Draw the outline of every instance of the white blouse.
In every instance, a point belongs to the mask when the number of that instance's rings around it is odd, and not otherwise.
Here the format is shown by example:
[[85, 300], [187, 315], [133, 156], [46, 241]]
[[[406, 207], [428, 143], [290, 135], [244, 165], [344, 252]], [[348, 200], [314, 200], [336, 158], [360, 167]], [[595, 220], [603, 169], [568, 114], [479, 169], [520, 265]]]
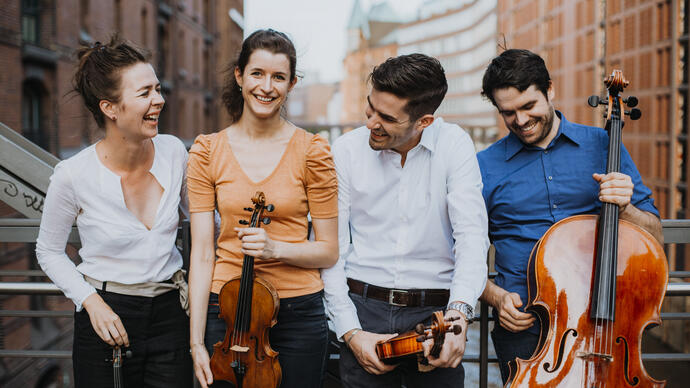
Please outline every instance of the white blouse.
[[[119, 177], [100, 162], [96, 152], [95, 144], [56, 165], [45, 200], [36, 251], [39, 264], [52, 281], [76, 304], [77, 312], [81, 310], [83, 301], [96, 290], [85, 281], [83, 275], [87, 275], [100, 281], [111, 281], [127, 284], [166, 281], [182, 266], [182, 257], [175, 245], [179, 216], [178, 207], [187, 216], [186, 181], [186, 167], [188, 155], [182, 142], [172, 135], [157, 135], [153, 140], [155, 155], [150, 171], [164, 191], [158, 206], [154, 224], [150, 230], [126, 207]], [[65, 253], [66, 242], [75, 218], [82, 246], [79, 251], [82, 261], [77, 267]]]

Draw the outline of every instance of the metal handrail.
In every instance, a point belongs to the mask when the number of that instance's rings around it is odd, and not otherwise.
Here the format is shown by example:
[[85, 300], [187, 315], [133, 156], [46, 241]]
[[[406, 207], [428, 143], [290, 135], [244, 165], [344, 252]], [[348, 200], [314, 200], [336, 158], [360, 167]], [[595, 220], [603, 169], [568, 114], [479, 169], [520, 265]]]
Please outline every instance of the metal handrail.
[[[490, 356], [488, 351], [489, 321], [494, 318], [489, 312], [489, 305], [480, 301], [480, 313], [476, 319], [480, 325], [480, 354], [466, 354], [463, 358], [463, 362], [480, 363], [479, 387], [486, 387], [488, 383], [488, 364], [497, 362], [497, 356]], [[0, 282], [0, 295], [63, 295], [58, 287], [49, 282]], [[685, 244], [690, 243], [690, 220], [662, 220], [665, 242], [670, 243]], [[40, 220], [32, 219], [12, 220], [0, 219], [0, 231], [13, 231], [16, 238], [17, 233], [24, 236], [21, 242], [31, 242], [29, 235], [37, 235]], [[71, 351], [49, 350], [16, 350], [0, 349], [0, 358], [51, 358], [66, 359], [71, 357]], [[0, 317], [51, 318], [73, 318], [74, 311], [28, 311], [0, 310]], [[641, 355], [644, 361], [690, 361], [690, 353], [646, 353]], [[690, 296], [690, 282], [668, 282], [666, 296]], [[39, 270], [7, 270], [0, 272], [0, 277], [46, 277], [45, 273]], [[189, 223], [186, 221], [179, 231], [178, 238], [182, 240], [182, 249], [185, 263], [188, 263], [189, 251]], [[677, 313], [662, 313], [660, 317], [664, 320], [690, 320], [690, 312], [681, 312]], [[690, 278], [690, 271], [671, 271], [668, 278]], [[491, 272], [489, 278], [495, 277], [496, 273]], [[5, 240], [0, 237], [0, 241]]]

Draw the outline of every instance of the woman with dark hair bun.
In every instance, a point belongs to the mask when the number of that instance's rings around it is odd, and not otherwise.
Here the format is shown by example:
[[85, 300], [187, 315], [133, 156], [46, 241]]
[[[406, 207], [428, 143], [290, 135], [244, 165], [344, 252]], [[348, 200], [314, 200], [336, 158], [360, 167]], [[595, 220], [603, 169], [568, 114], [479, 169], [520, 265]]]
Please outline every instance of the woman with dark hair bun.
[[[198, 136], [190, 151], [188, 175], [192, 236], [190, 279], [190, 341], [196, 376], [202, 386], [225, 387], [231, 383], [215, 381], [208, 362], [214, 344], [224, 339], [227, 324], [219, 317], [218, 294], [224, 284], [241, 273], [244, 254], [255, 256], [255, 273], [276, 287], [280, 303], [276, 325], [270, 329], [269, 340], [271, 347], [279, 352], [278, 358], [282, 371], [281, 387], [321, 387], [325, 368], [328, 331], [322, 298], [323, 286], [318, 268], [331, 267], [338, 259], [337, 225], [337, 185], [334, 165], [327, 142], [319, 136], [308, 133], [282, 118], [280, 114], [289, 92], [297, 81], [295, 47], [285, 34], [270, 29], [253, 32], [244, 42], [237, 61], [230, 66], [230, 75], [223, 92], [223, 101], [232, 119], [232, 124], [218, 133]], [[276, 207], [270, 214], [271, 223], [262, 228], [239, 227], [239, 222], [250, 214], [244, 210], [257, 190], [265, 193], [267, 202]], [[216, 207], [221, 217], [220, 233], [214, 250], [214, 211]], [[307, 241], [309, 213], [312, 218], [315, 241]]]
[[[130, 387], [189, 387], [193, 381], [188, 341], [188, 319], [182, 303], [186, 303], [186, 284], [181, 270], [182, 258], [175, 245], [180, 210], [186, 212], [185, 172], [187, 155], [183, 142], [171, 135], [158, 135], [158, 119], [164, 104], [159, 83], [146, 51], [114, 35], [108, 44], [95, 43], [77, 50], [79, 62], [73, 81], [74, 88], [105, 134], [103, 139], [56, 165], [46, 197], [36, 250], [39, 263], [47, 275], [75, 304], [73, 358], [75, 386], [88, 388], [121, 386]], [[82, 245], [79, 251], [82, 261], [77, 267], [65, 253], [66, 240], [76, 219]], [[113, 367], [118, 352], [123, 358], [119, 374]]]

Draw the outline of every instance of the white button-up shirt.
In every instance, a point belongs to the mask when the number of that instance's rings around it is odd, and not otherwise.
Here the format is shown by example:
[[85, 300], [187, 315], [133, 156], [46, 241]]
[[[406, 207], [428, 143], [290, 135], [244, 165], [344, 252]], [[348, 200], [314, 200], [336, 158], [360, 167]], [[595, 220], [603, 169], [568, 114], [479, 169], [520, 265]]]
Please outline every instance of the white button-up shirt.
[[[100, 162], [94, 144], [74, 156], [57, 164], [54, 170], [45, 200], [36, 251], [39, 264], [52, 281], [73, 301], [79, 311], [84, 300], [96, 290], [82, 276], [87, 275], [99, 281], [113, 281], [126, 284], [166, 281], [182, 266], [182, 258], [175, 246], [179, 216], [178, 208], [187, 209], [185, 178], [187, 155], [186, 149], [180, 140], [170, 135], [159, 135], [153, 138], [155, 153], [150, 171], [164, 191], [159, 203], [154, 224], [150, 230], [128, 210], [125, 203], [120, 178]], [[65, 253], [65, 246], [75, 218], [82, 246], [79, 251], [82, 261], [77, 267]]]
[[333, 148], [339, 187], [339, 236], [340, 258], [334, 267], [322, 270], [327, 311], [339, 338], [352, 328], [361, 328], [354, 305], [349, 297], [346, 277], [383, 287], [401, 289], [450, 289], [450, 301], [461, 301], [474, 306], [483, 291], [487, 276], [486, 262], [488, 246], [486, 210], [482, 196], [482, 182], [473, 144], [466, 132], [456, 125], [447, 123], [437, 117], [432, 124], [424, 130], [419, 144], [407, 153], [405, 164], [401, 168], [401, 155], [391, 150], [375, 151], [368, 145], [369, 129], [362, 127], [344, 135], [335, 141]]

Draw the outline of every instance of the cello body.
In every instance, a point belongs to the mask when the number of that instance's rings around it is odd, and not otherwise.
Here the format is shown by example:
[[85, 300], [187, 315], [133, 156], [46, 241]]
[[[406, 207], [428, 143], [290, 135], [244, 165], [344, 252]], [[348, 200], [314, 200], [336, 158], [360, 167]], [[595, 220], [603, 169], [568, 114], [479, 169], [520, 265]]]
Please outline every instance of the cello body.
[[[657, 240], [637, 225], [621, 220], [619, 226], [616, 298], [616, 319], [609, 326], [596, 324], [590, 317], [591, 286], [594, 276], [597, 215], [578, 215], [561, 220], [550, 228], [533, 249], [528, 268], [528, 289], [530, 302], [526, 309], [535, 312], [541, 322], [541, 337], [537, 350], [530, 360], [518, 360], [511, 364], [511, 380], [506, 387], [663, 387], [665, 383], [651, 378], [644, 368], [641, 358], [641, 336], [646, 326], [660, 323], [660, 310], [667, 283], [667, 264], [663, 249]], [[595, 355], [597, 331], [609, 329], [609, 350], [612, 360]]]

